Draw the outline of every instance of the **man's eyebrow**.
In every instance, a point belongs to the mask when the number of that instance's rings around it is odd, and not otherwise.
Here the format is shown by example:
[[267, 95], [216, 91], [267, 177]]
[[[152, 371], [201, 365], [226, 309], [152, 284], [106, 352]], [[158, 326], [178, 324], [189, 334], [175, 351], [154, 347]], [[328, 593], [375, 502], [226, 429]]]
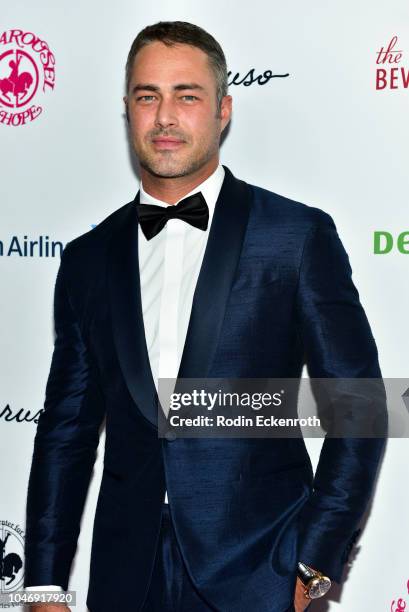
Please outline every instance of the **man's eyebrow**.
[[[177, 91], [184, 90], [198, 90], [205, 91], [204, 87], [196, 83], [181, 83], [173, 86], [173, 90]], [[147, 91], [160, 91], [160, 87], [156, 85], [147, 83], [138, 83], [133, 86], [132, 90], [132, 94], [142, 90]]]
[[198, 90], [204, 91], [204, 87], [196, 83], [183, 83], [177, 85], [172, 88], [175, 90], [183, 90], [187, 89]]

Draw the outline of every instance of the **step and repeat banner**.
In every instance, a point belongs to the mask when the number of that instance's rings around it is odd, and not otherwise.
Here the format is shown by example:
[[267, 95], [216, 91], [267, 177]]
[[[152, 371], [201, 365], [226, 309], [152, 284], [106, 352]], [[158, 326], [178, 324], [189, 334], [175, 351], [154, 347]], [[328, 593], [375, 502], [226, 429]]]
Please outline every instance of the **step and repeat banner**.
[[[25, 499], [36, 425], [43, 403], [53, 343], [52, 307], [54, 284], [62, 250], [68, 241], [92, 228], [114, 210], [133, 199], [139, 187], [138, 170], [128, 140], [123, 104], [125, 63], [132, 40], [143, 27], [161, 20], [181, 20], [196, 23], [213, 34], [225, 50], [229, 71], [229, 92], [233, 97], [233, 117], [221, 149], [221, 160], [237, 177], [290, 198], [326, 210], [333, 218], [351, 261], [353, 276], [377, 342], [383, 375], [391, 379], [408, 377], [409, 247], [408, 171], [409, 113], [409, 5], [403, 0], [325, 2], [227, 1], [141, 3], [123, 0], [119, 3], [91, 0], [85, 3], [15, 0], [0, 4], [0, 342], [0, 506], [1, 594], [22, 589], [24, 575]], [[377, 611], [402, 610], [409, 604], [408, 440], [395, 438], [389, 440], [372, 502], [365, 518], [365, 530], [353, 554], [342, 588], [332, 589], [330, 597], [311, 606], [313, 610]], [[104, 437], [102, 433], [69, 586], [77, 592], [77, 611], [85, 612], [92, 525], [102, 468]], [[306, 440], [314, 465], [318, 460], [321, 440]]]

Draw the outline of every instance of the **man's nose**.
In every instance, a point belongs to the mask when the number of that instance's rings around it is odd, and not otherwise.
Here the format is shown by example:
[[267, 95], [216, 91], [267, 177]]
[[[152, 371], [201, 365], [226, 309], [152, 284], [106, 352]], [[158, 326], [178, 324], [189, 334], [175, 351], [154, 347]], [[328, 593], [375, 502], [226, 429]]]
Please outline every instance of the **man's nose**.
[[157, 108], [157, 113], [155, 121], [155, 125], [158, 127], [164, 128], [172, 126], [177, 125], [177, 119], [175, 105], [173, 101], [171, 100], [162, 99]]

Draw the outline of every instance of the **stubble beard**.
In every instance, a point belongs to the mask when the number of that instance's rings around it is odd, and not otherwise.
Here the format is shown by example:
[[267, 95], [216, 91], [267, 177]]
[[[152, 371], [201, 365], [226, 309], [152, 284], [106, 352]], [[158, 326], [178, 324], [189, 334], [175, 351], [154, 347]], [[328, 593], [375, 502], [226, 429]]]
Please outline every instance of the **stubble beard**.
[[219, 143], [219, 138], [216, 136], [212, 142], [207, 144], [205, 149], [199, 148], [190, 155], [186, 156], [181, 156], [177, 151], [167, 150], [155, 153], [148, 150], [135, 147], [135, 151], [141, 167], [154, 176], [164, 178], [174, 178], [186, 176], [194, 173], [201, 169], [218, 151]]

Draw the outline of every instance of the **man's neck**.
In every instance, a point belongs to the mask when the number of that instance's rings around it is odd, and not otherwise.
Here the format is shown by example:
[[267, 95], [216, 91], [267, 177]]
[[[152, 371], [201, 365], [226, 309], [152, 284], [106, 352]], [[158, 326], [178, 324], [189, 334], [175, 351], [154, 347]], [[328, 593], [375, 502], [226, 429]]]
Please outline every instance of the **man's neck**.
[[141, 179], [143, 187], [146, 193], [168, 204], [174, 204], [207, 179], [210, 175], [214, 173], [219, 164], [219, 160], [217, 159], [210, 164], [206, 165], [198, 171], [188, 175], [174, 178], [167, 178], [155, 176], [150, 173], [141, 166]]

